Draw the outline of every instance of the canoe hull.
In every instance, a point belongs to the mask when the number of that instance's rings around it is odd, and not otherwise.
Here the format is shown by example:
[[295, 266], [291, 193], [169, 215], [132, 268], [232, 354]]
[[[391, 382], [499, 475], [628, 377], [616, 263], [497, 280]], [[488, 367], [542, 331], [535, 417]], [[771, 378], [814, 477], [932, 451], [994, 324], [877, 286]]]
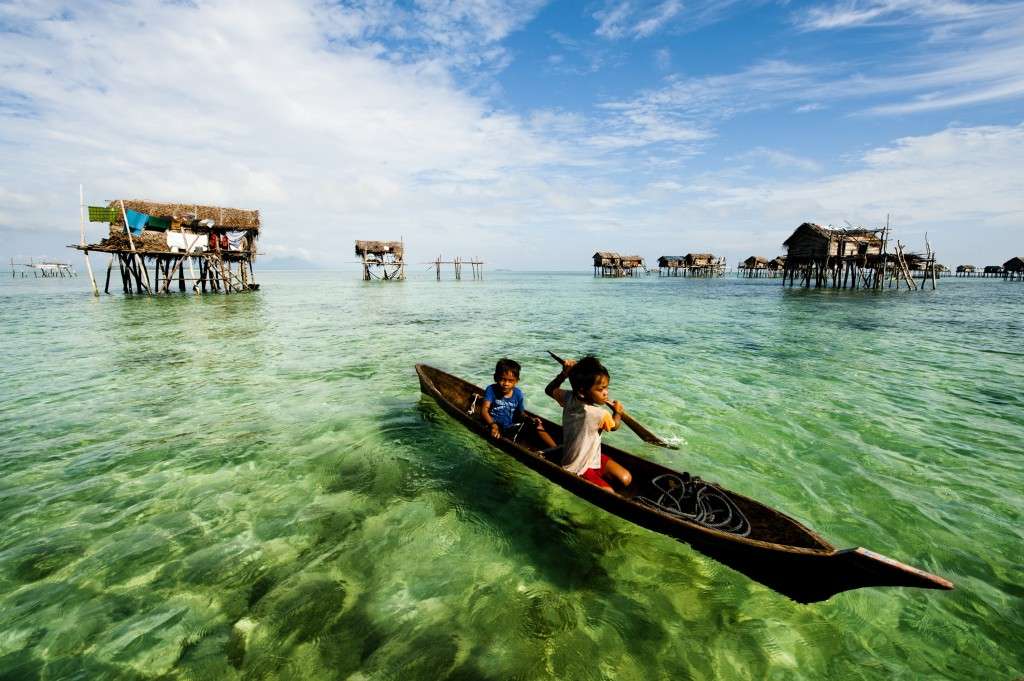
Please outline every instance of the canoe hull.
[[[825, 600], [838, 593], [867, 586], [906, 586], [949, 590], [953, 585], [946, 580], [864, 549], [837, 550], [823, 539], [796, 521], [751, 499], [721, 488], [754, 519], [758, 538], [744, 537], [713, 529], [655, 510], [624, 495], [604, 490], [565, 470], [539, 453], [505, 438], [496, 440], [488, 436], [477, 411], [469, 413], [476, 401], [468, 400], [471, 409], [466, 408], [465, 390], [482, 396], [482, 389], [427, 365], [416, 365], [421, 391], [455, 419], [519, 462], [564, 489], [606, 511], [640, 526], [686, 543], [707, 556], [798, 602], [807, 603]], [[675, 472], [615, 448], [603, 445], [603, 451], [631, 471], [637, 480], [637, 473]], [[561, 434], [560, 426], [544, 419], [545, 427], [557, 441]], [[777, 543], [769, 539], [785, 539], [791, 543]]]

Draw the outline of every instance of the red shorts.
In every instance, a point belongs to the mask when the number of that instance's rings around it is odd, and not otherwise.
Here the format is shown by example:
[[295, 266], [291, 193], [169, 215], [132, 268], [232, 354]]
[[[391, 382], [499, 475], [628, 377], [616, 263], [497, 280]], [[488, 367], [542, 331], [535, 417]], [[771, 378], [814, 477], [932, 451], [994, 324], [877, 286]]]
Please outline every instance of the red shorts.
[[612, 490], [612, 486], [603, 479], [602, 474], [605, 470], [608, 461], [608, 457], [602, 453], [600, 456], [600, 468], [594, 468], [588, 469], [580, 476], [589, 482], [605, 489]]

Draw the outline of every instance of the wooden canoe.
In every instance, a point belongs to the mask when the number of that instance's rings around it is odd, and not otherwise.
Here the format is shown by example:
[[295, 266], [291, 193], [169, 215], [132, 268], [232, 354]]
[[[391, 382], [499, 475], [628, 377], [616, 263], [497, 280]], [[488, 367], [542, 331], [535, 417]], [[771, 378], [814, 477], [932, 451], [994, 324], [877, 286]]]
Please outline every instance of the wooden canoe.
[[[606, 511], [648, 529], [690, 544], [693, 548], [800, 603], [823, 601], [838, 593], [862, 587], [899, 586], [952, 590], [952, 582], [863, 548], [839, 550], [793, 518], [749, 498], [708, 482], [710, 490], [726, 500], [743, 516], [745, 536], [704, 524], [650, 503], [664, 494], [664, 481], [689, 476], [604, 444], [603, 452], [630, 470], [633, 480], [628, 488], [615, 492], [604, 490], [561, 468], [558, 452], [545, 452], [534, 435], [526, 433], [516, 441], [490, 438], [480, 415], [483, 389], [428, 365], [418, 364], [416, 368], [422, 392], [436, 401], [441, 408], [465, 426], [543, 477]], [[559, 425], [542, 418], [546, 430], [558, 442], [562, 433]]]

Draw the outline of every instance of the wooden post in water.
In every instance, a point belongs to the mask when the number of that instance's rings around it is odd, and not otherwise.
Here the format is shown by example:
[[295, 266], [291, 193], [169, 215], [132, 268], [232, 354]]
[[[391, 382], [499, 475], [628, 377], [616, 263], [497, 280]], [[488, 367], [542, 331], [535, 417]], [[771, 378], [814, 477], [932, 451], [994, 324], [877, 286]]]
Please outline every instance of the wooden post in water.
[[80, 246], [82, 246], [87, 270], [93, 290], [94, 296], [99, 296], [99, 290], [94, 277], [89, 256], [89, 251], [84, 249], [86, 245], [85, 236], [85, 215], [84, 192], [84, 187], [80, 183], [80, 223], [81, 227], [80, 236]]
[[[148, 272], [141, 260], [135, 247], [130, 228], [127, 219], [126, 211], [123, 200], [119, 200], [126, 233], [128, 237], [131, 251], [134, 256], [136, 262], [136, 266], [141, 269], [146, 281], [146, 290], [148, 294], [152, 294]], [[140, 293], [142, 284], [140, 279]], [[139, 278], [137, 271], [136, 278]]]
[[[882, 245], [882, 255], [881, 285], [884, 285], [887, 266], [887, 242], [888, 236], [890, 215], [887, 213], [886, 221], [886, 225], [883, 230]], [[877, 280], [876, 285], [880, 283]], [[882, 286], [876, 286], [880, 288]]]

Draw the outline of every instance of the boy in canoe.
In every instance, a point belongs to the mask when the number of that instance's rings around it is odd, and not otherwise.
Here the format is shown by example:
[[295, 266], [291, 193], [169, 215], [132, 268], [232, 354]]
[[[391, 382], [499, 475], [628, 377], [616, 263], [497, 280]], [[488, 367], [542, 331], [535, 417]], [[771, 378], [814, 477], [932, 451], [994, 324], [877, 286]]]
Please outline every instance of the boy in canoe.
[[523, 393], [517, 386], [520, 376], [521, 366], [512, 359], [502, 358], [496, 364], [494, 372], [494, 383], [488, 386], [485, 391], [481, 414], [483, 421], [489, 426], [490, 436], [495, 439], [504, 436], [515, 441], [523, 431], [534, 431], [547, 449], [558, 446], [544, 429], [542, 421], [535, 417], [527, 417], [525, 413], [525, 398]]
[[[620, 427], [624, 407], [617, 401], [608, 402], [609, 373], [596, 357], [588, 356], [577, 361], [564, 360], [562, 370], [546, 387], [545, 392], [563, 407], [563, 454], [561, 464], [563, 468], [604, 489], [612, 490], [611, 482], [616, 482], [623, 488], [628, 487], [632, 480], [630, 472], [601, 452], [601, 433], [616, 430]], [[567, 377], [570, 382], [572, 391], [565, 391], [560, 387]], [[613, 415], [604, 409], [606, 405], [611, 407]]]

